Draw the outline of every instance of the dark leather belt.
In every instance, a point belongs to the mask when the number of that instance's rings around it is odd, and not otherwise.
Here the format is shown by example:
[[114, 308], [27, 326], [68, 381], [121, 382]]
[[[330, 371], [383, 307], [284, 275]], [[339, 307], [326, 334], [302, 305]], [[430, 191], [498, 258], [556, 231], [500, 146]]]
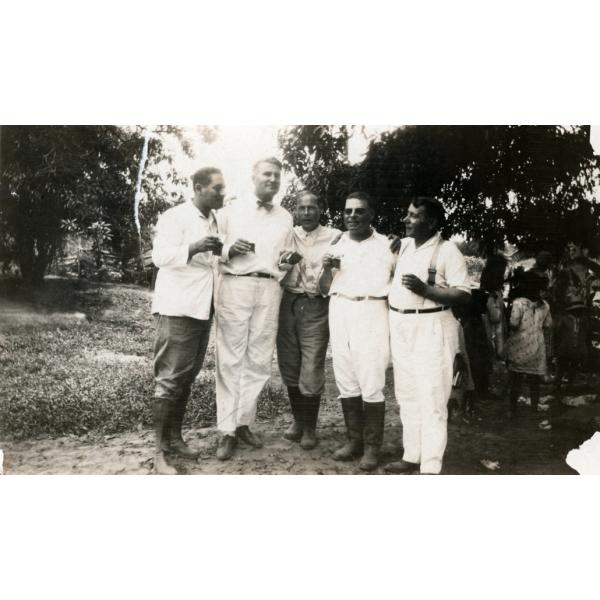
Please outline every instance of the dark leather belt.
[[394, 307], [390, 305], [389, 308], [394, 311], [403, 314], [425, 314], [438, 312], [443, 311], [450, 309], [450, 306], [440, 306], [432, 308], [418, 309], [399, 309]]
[[383, 297], [369, 296], [348, 296], [341, 293], [335, 292], [330, 295], [340, 297], [349, 300], [354, 301], [377, 300], [387, 300], [387, 296]]
[[326, 297], [316, 294], [312, 295], [305, 292], [301, 293], [297, 293], [289, 291], [290, 290], [284, 289], [285, 293], [291, 296], [293, 296], [295, 300], [298, 299], [304, 298], [309, 299], [317, 299], [321, 300], [328, 299], [330, 298], [327, 296]]
[[260, 272], [252, 272], [250, 273], [241, 274], [229, 273], [225, 273], [225, 275], [237, 277], [254, 277], [270, 279], [277, 279], [272, 275]]

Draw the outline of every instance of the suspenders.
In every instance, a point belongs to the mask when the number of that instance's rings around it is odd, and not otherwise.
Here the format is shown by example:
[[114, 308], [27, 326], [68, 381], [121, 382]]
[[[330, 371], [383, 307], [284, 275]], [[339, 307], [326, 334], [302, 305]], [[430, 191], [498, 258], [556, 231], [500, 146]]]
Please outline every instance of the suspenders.
[[[428, 270], [427, 284], [431, 286], [435, 286], [435, 279], [437, 272], [437, 264], [439, 253], [441, 247], [444, 242], [444, 240], [440, 238], [437, 242], [433, 252]], [[406, 247], [401, 247], [398, 258], [401, 257]]]
[[441, 245], [443, 244], [443, 240], [440, 238], [436, 244], [431, 260], [430, 265], [428, 269], [428, 276], [427, 283], [431, 286], [435, 286], [435, 278], [437, 271], [437, 262], [440, 249]]

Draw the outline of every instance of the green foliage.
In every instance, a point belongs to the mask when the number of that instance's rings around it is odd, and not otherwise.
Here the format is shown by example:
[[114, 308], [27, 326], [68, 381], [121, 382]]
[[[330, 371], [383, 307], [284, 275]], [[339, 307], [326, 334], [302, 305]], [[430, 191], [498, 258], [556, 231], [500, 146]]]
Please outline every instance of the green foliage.
[[[0, 217], [2, 249], [4, 256], [18, 261], [23, 278], [30, 283], [40, 283], [61, 245], [67, 229], [85, 231], [96, 223], [104, 223], [102, 236], [94, 238], [104, 247], [109, 246], [123, 262], [139, 253], [138, 235], [133, 222], [133, 203], [136, 180], [143, 146], [144, 132], [142, 127], [88, 126], [3, 126], [0, 141]], [[186, 182], [172, 167], [172, 159], [166, 151], [163, 138], [170, 135], [182, 139], [182, 131], [172, 127], [160, 127], [149, 141], [148, 162], [143, 181], [144, 201], [141, 206], [140, 217], [146, 244], [150, 239], [150, 225], [167, 206], [167, 199], [177, 200], [182, 196], [176, 189]]]
[[[42, 291], [12, 291], [10, 306], [19, 308], [0, 320], [3, 337], [0, 352], [0, 437], [20, 439], [44, 435], [52, 436], [93, 432], [105, 434], [134, 430], [140, 426], [150, 427], [152, 423], [151, 405], [154, 389], [152, 362], [154, 323], [150, 314], [150, 294], [143, 288], [121, 285], [100, 285], [69, 280], [49, 279]], [[194, 383], [186, 417], [186, 424], [207, 426], [216, 424], [214, 367], [214, 344], [210, 344], [199, 379]], [[258, 419], [271, 418], [287, 410], [286, 396], [280, 387], [266, 385], [258, 404]], [[85, 314], [87, 319], [75, 320], [66, 318], [75, 310]], [[6, 309], [6, 300], [0, 306]]]
[[505, 239], [526, 243], [549, 239], [566, 241], [568, 235], [589, 242], [597, 237], [600, 215], [599, 207], [590, 201], [593, 188], [599, 181], [599, 164], [589, 144], [589, 127], [531, 126], [407, 126], [390, 131], [371, 141], [365, 158], [359, 165], [351, 166], [342, 151], [348, 139], [348, 127], [306, 126], [282, 130], [280, 138], [285, 164], [296, 176], [295, 187], [306, 187], [325, 193], [333, 213], [334, 222], [340, 224], [339, 214], [347, 192], [359, 189], [370, 193], [378, 202], [377, 226], [383, 231], [403, 232], [402, 220], [412, 197], [426, 195], [435, 196], [443, 201], [449, 217], [446, 234], [461, 233], [490, 245], [497, 244]]
[[281, 203], [289, 209], [293, 209], [295, 193], [307, 189], [317, 194], [327, 202], [331, 209], [331, 215], [335, 223], [337, 216], [336, 211], [346, 194], [351, 191], [352, 169], [348, 162], [348, 140], [352, 129], [345, 126], [295, 126], [280, 130], [279, 143], [283, 153], [283, 167], [294, 172], [295, 178]]

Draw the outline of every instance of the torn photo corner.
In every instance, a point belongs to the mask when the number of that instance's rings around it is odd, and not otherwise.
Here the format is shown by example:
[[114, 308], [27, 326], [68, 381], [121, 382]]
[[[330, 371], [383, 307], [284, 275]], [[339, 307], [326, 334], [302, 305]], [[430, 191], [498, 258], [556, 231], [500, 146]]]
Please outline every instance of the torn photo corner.
[[567, 455], [566, 460], [567, 464], [581, 475], [600, 475], [600, 432], [595, 432], [591, 438], [587, 440], [577, 449], [571, 450]]

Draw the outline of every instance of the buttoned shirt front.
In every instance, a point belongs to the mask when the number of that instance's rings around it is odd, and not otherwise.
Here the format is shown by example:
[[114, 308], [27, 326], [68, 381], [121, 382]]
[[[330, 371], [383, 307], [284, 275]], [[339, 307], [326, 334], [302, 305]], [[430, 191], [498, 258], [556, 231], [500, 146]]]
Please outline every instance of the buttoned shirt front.
[[399, 309], [428, 308], [434, 308], [440, 305], [436, 301], [427, 299], [412, 292], [402, 284], [402, 275], [413, 274], [426, 283], [428, 279], [428, 272], [435, 249], [439, 244], [439, 252], [437, 257], [435, 283], [436, 287], [445, 288], [457, 288], [470, 294], [469, 278], [465, 258], [454, 243], [442, 240], [441, 234], [437, 233], [417, 248], [413, 238], [403, 238], [389, 295], [389, 305]]
[[[273, 205], [270, 209], [258, 205], [259, 199], [255, 197], [249, 200], [239, 199], [218, 211], [217, 216], [219, 228], [224, 244], [219, 266], [221, 273], [239, 275], [255, 272], [259, 272], [271, 275], [280, 281], [286, 274], [285, 270], [280, 269], [279, 262], [280, 255], [287, 250], [286, 246], [293, 224], [293, 220], [291, 214], [281, 206]], [[238, 238], [255, 244], [255, 251], [246, 255], [239, 255], [229, 258], [229, 250]]]
[[305, 293], [312, 296], [320, 295], [318, 283], [322, 268], [322, 260], [325, 253], [329, 251], [330, 245], [341, 233], [338, 229], [318, 225], [314, 230], [307, 232], [300, 226], [294, 227], [289, 239], [288, 249], [295, 251], [302, 255], [303, 259], [291, 269], [282, 281], [282, 286], [287, 290], [293, 293], [300, 294]]
[[207, 218], [196, 207], [191, 200], [168, 210], [160, 216], [153, 243], [152, 258], [153, 262], [159, 269], [155, 285], [152, 307], [152, 312], [168, 316], [182, 316], [205, 320], [209, 318], [213, 296], [215, 256], [211, 252], [197, 253], [189, 260], [189, 245], [209, 235], [215, 235], [219, 232], [214, 212], [210, 212]]
[[340, 269], [333, 269], [333, 279], [329, 295], [341, 294], [351, 297], [369, 296], [378, 297], [384, 297], [388, 295], [393, 273], [396, 258], [390, 249], [390, 241], [384, 236], [373, 230], [372, 236], [360, 242], [352, 240], [346, 231], [337, 243], [329, 247], [329, 252], [335, 257], [340, 259]]

